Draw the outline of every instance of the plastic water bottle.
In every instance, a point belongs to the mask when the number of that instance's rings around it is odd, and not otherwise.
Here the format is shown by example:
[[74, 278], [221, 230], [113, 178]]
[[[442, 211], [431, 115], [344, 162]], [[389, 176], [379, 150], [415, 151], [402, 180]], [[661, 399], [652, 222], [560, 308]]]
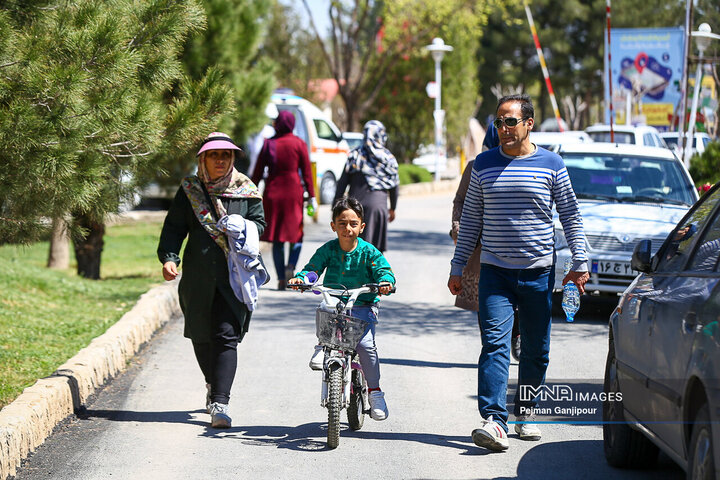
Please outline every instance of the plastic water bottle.
[[[575, 315], [579, 309], [580, 305], [580, 295], [577, 286], [572, 282], [567, 282], [563, 287], [562, 308], [566, 315], [566, 322], [573, 322]], [[564, 267], [564, 275], [567, 275], [572, 266], [572, 258], [570, 257], [566, 259]]]
[[310, 217], [314, 217], [316, 212], [317, 206], [317, 202], [315, 198], [311, 198], [308, 202], [306, 212], [307, 210], [307, 215]]

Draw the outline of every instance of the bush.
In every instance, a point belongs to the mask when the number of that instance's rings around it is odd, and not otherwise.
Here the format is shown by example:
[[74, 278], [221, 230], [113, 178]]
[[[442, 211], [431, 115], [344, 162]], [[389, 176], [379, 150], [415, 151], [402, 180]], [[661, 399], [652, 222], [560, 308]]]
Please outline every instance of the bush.
[[696, 186], [699, 188], [706, 184], [714, 184], [720, 181], [720, 141], [713, 141], [707, 145], [706, 149], [702, 155], [692, 156], [689, 171]]
[[401, 185], [416, 183], [433, 181], [434, 177], [429, 171], [422, 167], [411, 164], [399, 164], [399, 177]]

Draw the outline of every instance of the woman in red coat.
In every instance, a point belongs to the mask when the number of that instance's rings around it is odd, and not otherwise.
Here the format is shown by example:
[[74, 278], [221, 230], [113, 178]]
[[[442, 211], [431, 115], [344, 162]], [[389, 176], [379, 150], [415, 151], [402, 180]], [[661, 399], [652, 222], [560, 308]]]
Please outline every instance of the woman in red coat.
[[[252, 176], [253, 182], [258, 183], [267, 168], [263, 198], [263, 204], [267, 226], [260, 240], [273, 242], [273, 257], [278, 277], [278, 289], [285, 289], [286, 279], [292, 278], [300, 253], [303, 237], [303, 194], [306, 189], [310, 202], [315, 203], [315, 197], [308, 154], [308, 147], [304, 141], [292, 133], [295, 123], [295, 116], [290, 111], [280, 111], [274, 123], [276, 134], [272, 138], [265, 140]], [[290, 243], [290, 251], [287, 265], [285, 264], [284, 243]]]

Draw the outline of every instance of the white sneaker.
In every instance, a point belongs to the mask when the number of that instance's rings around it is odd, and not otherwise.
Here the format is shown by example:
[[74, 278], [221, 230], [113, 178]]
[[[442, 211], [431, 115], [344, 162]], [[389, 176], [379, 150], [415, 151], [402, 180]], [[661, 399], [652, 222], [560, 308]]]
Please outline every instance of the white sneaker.
[[231, 428], [231, 419], [228, 414], [229, 412], [229, 408], [227, 404], [223, 404], [216, 402], [210, 404], [211, 424], [213, 428]]
[[389, 416], [389, 412], [384, 398], [384, 392], [378, 390], [374, 390], [369, 394], [370, 412], [370, 416], [373, 420], [380, 421], [385, 420]]
[[531, 415], [521, 415], [516, 417], [516, 422], [514, 429], [519, 436], [521, 440], [530, 440], [535, 441], [540, 440], [542, 435], [540, 430], [535, 424], [531, 423], [525, 423], [531, 420]]
[[313, 370], [322, 370], [324, 362], [324, 353], [322, 345], [316, 345], [313, 354], [309, 363], [310, 368]]
[[473, 430], [472, 435], [473, 442], [478, 446], [486, 448], [495, 451], [503, 451], [509, 449], [509, 443], [507, 435], [505, 431], [497, 422], [493, 421], [493, 417], [489, 416], [487, 420], [482, 420], [482, 424], [480, 428]]

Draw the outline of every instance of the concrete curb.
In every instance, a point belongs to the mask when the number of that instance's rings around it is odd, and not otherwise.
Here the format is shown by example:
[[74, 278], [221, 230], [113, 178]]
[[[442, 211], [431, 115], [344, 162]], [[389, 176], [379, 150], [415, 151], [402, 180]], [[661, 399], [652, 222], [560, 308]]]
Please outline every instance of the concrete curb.
[[39, 380], [32, 386], [25, 389], [15, 401], [0, 410], [0, 479], [5, 479], [15, 474], [22, 461], [40, 445], [52, 432], [56, 425], [84, 405], [96, 389], [126, 368], [127, 361], [135, 355], [142, 345], [150, 339], [155, 331], [176, 315], [181, 315], [177, 291], [177, 280], [154, 288], [142, 295], [135, 306], [103, 334], [92, 340], [90, 344], [56, 370], [53, 375]]

